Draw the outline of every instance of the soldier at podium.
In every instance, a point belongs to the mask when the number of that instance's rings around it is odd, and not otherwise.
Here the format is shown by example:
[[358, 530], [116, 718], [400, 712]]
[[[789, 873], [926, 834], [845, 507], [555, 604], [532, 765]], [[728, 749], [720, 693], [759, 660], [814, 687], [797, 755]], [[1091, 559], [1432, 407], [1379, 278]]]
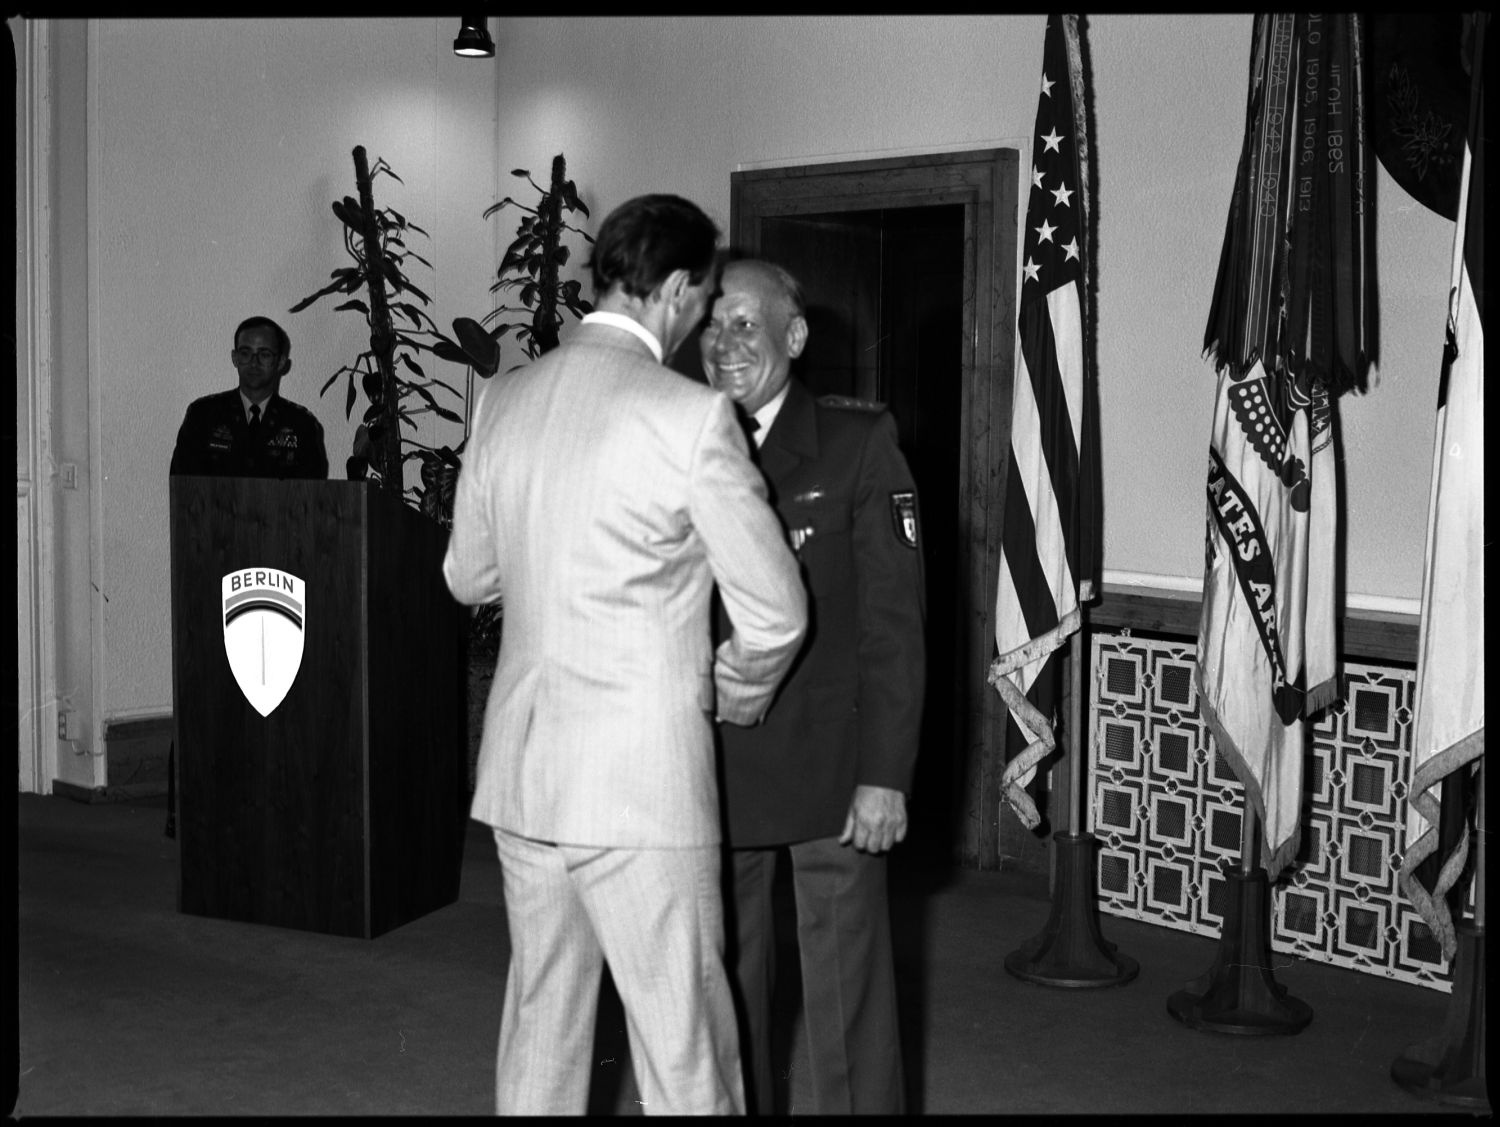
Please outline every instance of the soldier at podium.
[[[321, 424], [310, 411], [278, 395], [281, 380], [291, 368], [289, 336], [270, 318], [258, 316], [245, 319], [235, 330], [231, 360], [238, 374], [238, 388], [195, 399], [189, 406], [179, 430], [169, 470], [169, 475], [327, 479], [328, 466]], [[175, 839], [175, 742], [169, 751], [168, 780], [168, 811], [164, 835]]]
[[328, 465], [321, 424], [309, 410], [278, 395], [280, 383], [291, 367], [289, 338], [284, 330], [269, 318], [257, 316], [243, 321], [235, 331], [231, 360], [238, 374], [238, 388], [199, 398], [190, 404], [180, 428], [170, 466], [170, 475], [228, 476], [327, 479]]

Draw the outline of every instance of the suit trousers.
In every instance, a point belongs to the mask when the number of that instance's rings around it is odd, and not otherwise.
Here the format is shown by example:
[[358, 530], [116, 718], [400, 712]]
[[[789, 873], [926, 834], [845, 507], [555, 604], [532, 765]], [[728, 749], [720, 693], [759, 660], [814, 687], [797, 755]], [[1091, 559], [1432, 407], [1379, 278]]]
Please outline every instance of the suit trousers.
[[579, 847], [537, 842], [496, 828], [494, 833], [501, 866], [511, 953], [502, 1012], [496, 1070], [496, 1105], [498, 1114], [583, 1114], [587, 1105], [602, 967], [607, 961], [624, 1008], [637, 1086], [647, 1114], [736, 1114], [745, 1110], [733, 1005], [725, 970], [720, 847], [632, 849]]
[[[792, 868], [804, 1010], [814, 1114], [901, 1114], [904, 1110], [904, 1084], [897, 1019], [885, 857], [863, 853], [830, 837], [788, 846]], [[731, 966], [737, 990], [747, 1098], [752, 1114], [771, 1114], [787, 1110], [774, 1108], [771, 1051], [771, 1013], [775, 976], [775, 933], [772, 890], [778, 849], [734, 849], [726, 873], [732, 882]]]

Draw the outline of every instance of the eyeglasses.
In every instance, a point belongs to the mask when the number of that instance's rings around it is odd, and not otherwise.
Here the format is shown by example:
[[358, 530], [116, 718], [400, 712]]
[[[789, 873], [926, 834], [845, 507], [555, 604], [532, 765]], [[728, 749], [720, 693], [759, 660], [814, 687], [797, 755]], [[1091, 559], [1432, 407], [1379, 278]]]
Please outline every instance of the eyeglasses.
[[277, 358], [278, 353], [272, 349], [262, 348], [253, 350], [247, 347], [240, 347], [233, 350], [233, 356], [237, 363], [249, 363], [253, 358], [264, 364], [269, 364]]

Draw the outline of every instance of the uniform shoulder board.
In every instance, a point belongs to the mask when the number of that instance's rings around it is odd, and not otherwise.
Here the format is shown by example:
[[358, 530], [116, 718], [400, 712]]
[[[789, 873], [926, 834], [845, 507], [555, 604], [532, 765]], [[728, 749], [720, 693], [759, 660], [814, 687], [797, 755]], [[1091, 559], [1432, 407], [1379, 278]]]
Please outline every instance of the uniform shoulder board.
[[290, 409], [290, 413], [302, 424], [315, 429], [321, 434], [322, 429], [321, 424], [316, 415], [308, 408], [291, 400], [282, 398], [281, 402], [283, 406]]
[[877, 412], [885, 409], [885, 404], [875, 401], [837, 395], [823, 395], [816, 400], [821, 406], [870, 412]]
[[282, 405], [289, 409], [290, 413], [303, 419], [316, 422], [318, 417], [308, 408], [296, 402], [283, 397], [281, 400]]

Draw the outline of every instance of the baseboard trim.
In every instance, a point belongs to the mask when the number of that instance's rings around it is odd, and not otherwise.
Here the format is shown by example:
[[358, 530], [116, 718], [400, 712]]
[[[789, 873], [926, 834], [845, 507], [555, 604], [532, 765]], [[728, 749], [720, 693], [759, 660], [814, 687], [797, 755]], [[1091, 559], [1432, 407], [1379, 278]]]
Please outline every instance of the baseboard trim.
[[169, 755], [175, 733], [173, 716], [169, 715], [108, 722], [105, 726], [104, 741], [106, 764], [106, 792], [124, 799], [166, 793]]
[[61, 780], [53, 780], [53, 793], [85, 804], [101, 804], [136, 801], [167, 796], [168, 790], [165, 782], [148, 782], [96, 787], [87, 787]]

